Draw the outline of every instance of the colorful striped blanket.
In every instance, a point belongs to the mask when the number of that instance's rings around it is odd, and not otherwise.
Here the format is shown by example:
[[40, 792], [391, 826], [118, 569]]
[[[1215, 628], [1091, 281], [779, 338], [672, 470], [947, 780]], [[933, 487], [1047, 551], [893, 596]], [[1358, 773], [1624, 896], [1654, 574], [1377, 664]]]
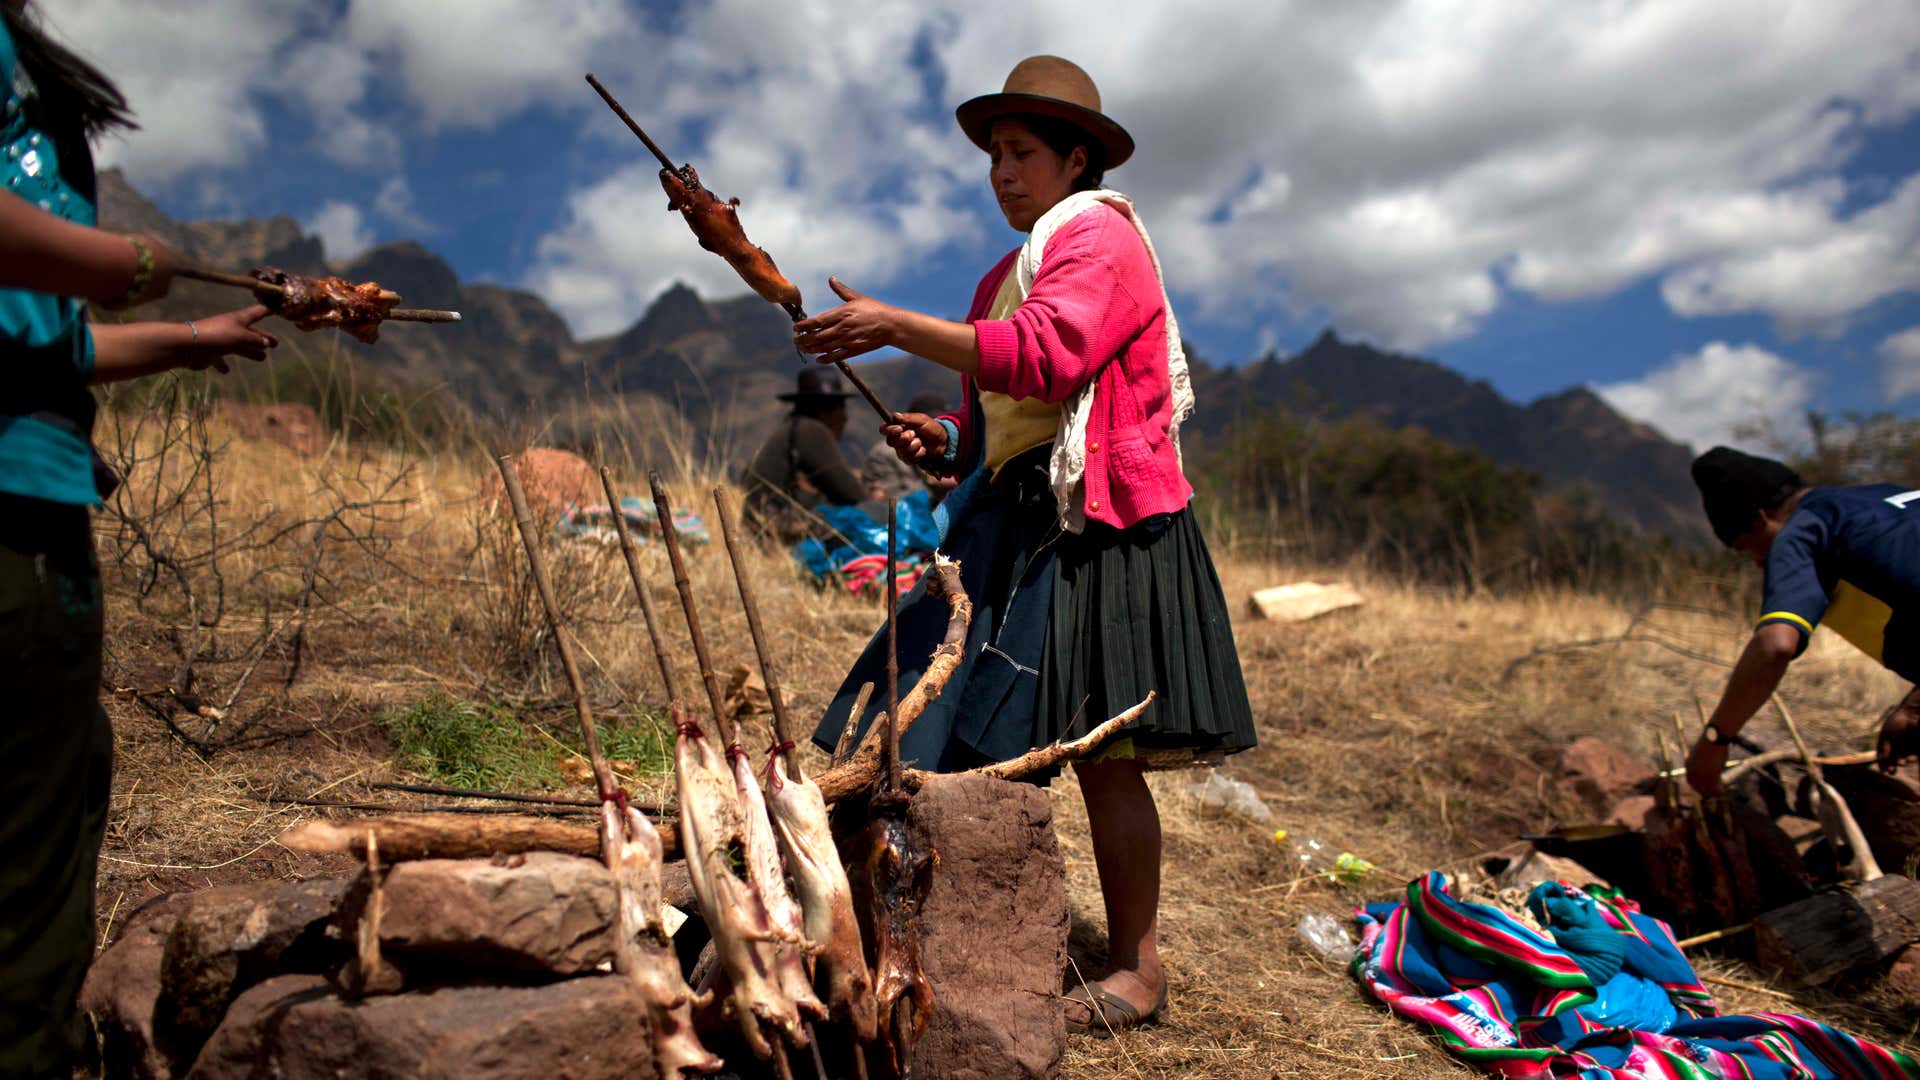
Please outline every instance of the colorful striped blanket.
[[1802, 1017], [1788, 1014], [1718, 1015], [1713, 1001], [1679, 950], [1668, 927], [1611, 890], [1583, 891], [1551, 882], [1536, 888], [1528, 906], [1554, 936], [1544, 935], [1503, 911], [1453, 898], [1440, 872], [1410, 883], [1404, 903], [1371, 905], [1358, 915], [1364, 935], [1351, 971], [1365, 989], [1397, 1015], [1432, 1028], [1456, 1056], [1500, 1077], [1647, 1080], [1920, 1080], [1920, 1061]]

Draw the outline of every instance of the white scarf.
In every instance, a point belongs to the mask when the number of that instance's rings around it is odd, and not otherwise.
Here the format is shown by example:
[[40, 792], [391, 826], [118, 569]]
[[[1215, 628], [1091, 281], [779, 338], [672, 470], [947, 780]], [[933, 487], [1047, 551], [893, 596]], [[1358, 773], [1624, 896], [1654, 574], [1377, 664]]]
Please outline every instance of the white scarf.
[[[1179, 426], [1194, 410], [1194, 397], [1187, 363], [1177, 323], [1165, 287], [1160, 261], [1144, 224], [1130, 199], [1120, 192], [1106, 189], [1073, 193], [1060, 201], [1038, 219], [1021, 249], [1013, 271], [1021, 302], [1032, 288], [1050, 238], [1064, 223], [1103, 203], [1113, 207], [1132, 224], [1148, 252], [1161, 287], [1164, 307], [1166, 355], [1172, 395], [1172, 410], [1169, 433], [1179, 461]], [[1065, 530], [1079, 534], [1085, 527], [1084, 494], [1087, 435], [1099, 375], [1104, 366], [1063, 405], [1050, 464], [1050, 485], [1056, 496], [1060, 524]]]

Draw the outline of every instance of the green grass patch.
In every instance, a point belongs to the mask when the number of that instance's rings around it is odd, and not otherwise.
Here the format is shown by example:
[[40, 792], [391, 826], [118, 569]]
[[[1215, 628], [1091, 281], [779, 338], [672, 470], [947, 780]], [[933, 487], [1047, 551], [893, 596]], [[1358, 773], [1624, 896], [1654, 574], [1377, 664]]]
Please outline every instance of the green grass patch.
[[[538, 719], [524, 718], [503, 702], [469, 702], [435, 690], [409, 706], [385, 714], [382, 719], [395, 748], [395, 764], [436, 784], [501, 791], [545, 790], [566, 786], [561, 769], [562, 748], [581, 752], [579, 735], [545, 730]], [[663, 774], [672, 768], [673, 736], [669, 722], [657, 714], [616, 717], [597, 725], [602, 748], [609, 760], [630, 762], [639, 775]]]

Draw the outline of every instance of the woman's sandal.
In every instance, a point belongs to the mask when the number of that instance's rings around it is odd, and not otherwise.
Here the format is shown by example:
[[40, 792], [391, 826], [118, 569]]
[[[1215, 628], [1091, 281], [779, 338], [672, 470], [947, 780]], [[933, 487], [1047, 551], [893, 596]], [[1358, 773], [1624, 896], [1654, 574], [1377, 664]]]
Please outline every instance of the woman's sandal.
[[1154, 1006], [1144, 1015], [1128, 1001], [1096, 984], [1083, 984], [1067, 992], [1063, 998], [1085, 1005], [1091, 1015], [1091, 1023], [1081, 1023], [1069, 1017], [1067, 1023], [1068, 1033], [1089, 1035], [1106, 1040], [1119, 1032], [1134, 1029], [1157, 1021], [1164, 1013], [1168, 1004], [1169, 982], [1163, 978], [1159, 994]]

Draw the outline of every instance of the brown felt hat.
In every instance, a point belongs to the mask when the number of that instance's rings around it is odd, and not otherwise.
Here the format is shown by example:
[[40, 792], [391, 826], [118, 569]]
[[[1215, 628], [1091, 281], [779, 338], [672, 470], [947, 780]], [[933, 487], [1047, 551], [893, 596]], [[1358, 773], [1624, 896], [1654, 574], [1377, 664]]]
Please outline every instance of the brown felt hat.
[[1102, 150], [1106, 169], [1123, 164], [1134, 152], [1134, 140], [1122, 127], [1102, 113], [1100, 95], [1091, 77], [1075, 63], [1056, 56], [1040, 55], [1023, 59], [1008, 75], [1001, 93], [979, 96], [961, 104], [955, 112], [961, 128], [976, 145], [987, 150], [992, 123], [999, 118], [1016, 114], [1036, 114], [1068, 121], [1083, 129]]

